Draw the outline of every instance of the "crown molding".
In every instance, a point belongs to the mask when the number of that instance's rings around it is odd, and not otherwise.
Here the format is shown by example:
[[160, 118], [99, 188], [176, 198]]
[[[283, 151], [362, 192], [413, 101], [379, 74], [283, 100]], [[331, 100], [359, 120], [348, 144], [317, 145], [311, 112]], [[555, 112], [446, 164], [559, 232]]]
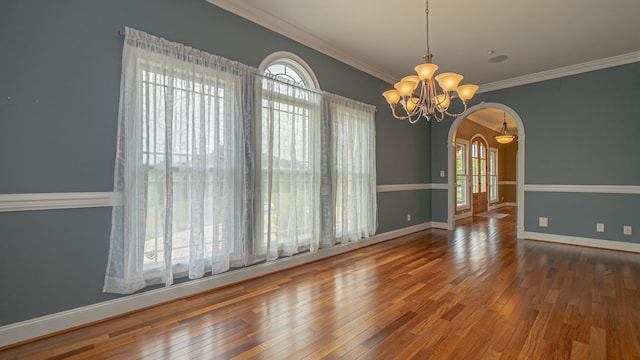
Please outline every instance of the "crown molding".
[[[397, 81], [397, 77], [357, 59], [337, 49], [329, 43], [313, 35], [278, 18], [250, 6], [243, 1], [223, 0], [206, 0], [207, 2], [273, 31], [287, 37], [366, 73], [392, 84]], [[640, 51], [635, 52], [550, 70], [480, 85], [478, 93], [487, 92], [577, 74], [640, 61]]]
[[278, 18], [247, 5], [243, 1], [221, 0], [205, 0], [208, 2], [232, 13], [289, 38], [362, 71], [389, 83], [393, 83], [397, 81], [395, 77], [383, 71], [353, 57], [337, 49], [329, 43], [313, 35]]
[[603, 69], [611, 67], [623, 65], [640, 61], [640, 51], [630, 53], [611, 57], [587, 62], [564, 67], [536, 73], [499, 81], [480, 85], [478, 93], [486, 92], [523, 85], [573, 75], [581, 73]]

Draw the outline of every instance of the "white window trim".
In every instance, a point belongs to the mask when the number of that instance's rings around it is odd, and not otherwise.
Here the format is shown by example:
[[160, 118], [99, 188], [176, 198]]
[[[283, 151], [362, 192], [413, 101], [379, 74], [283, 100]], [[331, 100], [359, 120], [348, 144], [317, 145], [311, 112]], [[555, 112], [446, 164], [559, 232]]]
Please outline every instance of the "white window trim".
[[[457, 200], [455, 201], [456, 205], [456, 211], [469, 209], [471, 206], [470, 191], [470, 187], [471, 183], [470, 182], [469, 163], [470, 147], [470, 143], [468, 140], [457, 138], [455, 141], [455, 145], [461, 144], [465, 146], [466, 151], [465, 158], [466, 162], [465, 167], [466, 165], [467, 189], [467, 198], [466, 205], [457, 205]], [[458, 175], [456, 171], [454, 179], [454, 185], [457, 181], [457, 177]], [[455, 155], [454, 158], [454, 169], [456, 169], [455, 162]], [[455, 146], [454, 151], [455, 153]]]
[[[496, 197], [495, 199], [491, 198], [491, 190], [489, 185], [489, 203], [490, 202], [499, 202], [500, 195], [499, 192], [499, 148], [489, 147], [489, 162], [491, 159], [491, 154], [495, 152], [495, 179], [496, 193]], [[491, 179], [491, 174], [489, 170], [488, 175]], [[491, 184], [490, 179], [489, 178], [489, 184], [490, 186]], [[490, 163], [489, 165], [489, 169], [491, 168]]]
[[259, 66], [260, 73], [264, 74], [265, 70], [274, 62], [279, 61], [283, 61], [294, 67], [304, 71], [309, 75], [310, 79], [306, 80], [311, 80], [313, 84], [313, 88], [318, 90], [321, 89], [317, 78], [315, 74], [309, 65], [301, 58], [295, 54], [290, 52], [284, 51], [278, 51], [269, 55], [263, 59]]
[[[267, 69], [274, 63], [285, 63], [296, 70], [306, 84], [311, 82], [309, 89], [313, 91], [320, 90], [319, 83], [315, 74], [309, 65], [301, 58], [293, 53], [285, 51], [277, 51], [265, 57], [258, 67], [260, 74], [264, 75]], [[255, 139], [256, 153], [260, 152], [262, 148], [262, 113], [263, 108], [262, 103], [264, 89], [258, 84], [258, 89], [261, 95], [258, 104], [258, 113], [255, 119]], [[254, 193], [255, 199], [261, 199], [255, 202], [254, 210], [255, 216], [259, 219], [263, 219], [265, 213], [265, 209], [263, 201], [263, 190], [261, 186], [262, 180], [255, 182]], [[291, 97], [284, 94], [271, 93], [272, 99], [297, 106], [312, 106], [314, 102], [309, 102]], [[256, 235], [253, 246], [262, 247], [267, 247], [267, 239], [263, 235], [265, 231], [263, 221], [257, 221], [254, 225], [254, 232]], [[255, 161], [255, 168], [263, 177], [263, 172], [261, 156], [256, 156]], [[301, 242], [311, 239], [311, 235], [300, 237]], [[309, 175], [321, 176], [314, 171], [310, 171]], [[278, 255], [279, 257], [282, 249], [278, 249]], [[309, 248], [313, 248], [310, 243]]]

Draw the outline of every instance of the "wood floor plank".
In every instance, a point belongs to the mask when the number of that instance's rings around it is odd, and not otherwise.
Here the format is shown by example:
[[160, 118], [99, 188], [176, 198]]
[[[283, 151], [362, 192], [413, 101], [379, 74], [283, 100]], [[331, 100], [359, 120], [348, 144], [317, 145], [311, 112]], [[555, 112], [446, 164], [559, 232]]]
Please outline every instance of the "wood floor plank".
[[515, 239], [515, 209], [501, 209], [509, 215], [503, 219], [473, 218], [462, 221], [453, 231], [427, 230], [274, 274], [156, 306], [86, 327], [18, 346], [11, 346], [0, 350], [0, 359], [301, 359], [625, 359], [640, 359], [640, 254], [627, 253]]

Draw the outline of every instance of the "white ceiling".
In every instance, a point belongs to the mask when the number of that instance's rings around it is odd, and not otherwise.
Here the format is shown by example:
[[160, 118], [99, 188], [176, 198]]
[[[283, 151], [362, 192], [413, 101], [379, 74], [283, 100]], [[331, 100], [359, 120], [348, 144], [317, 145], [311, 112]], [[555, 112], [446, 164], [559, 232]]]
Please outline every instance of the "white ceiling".
[[[481, 85], [480, 92], [615, 65], [640, 61], [640, 0], [430, 0], [429, 29], [430, 49], [434, 56], [433, 62], [441, 67], [439, 72], [452, 71], [465, 75], [463, 82]], [[426, 47], [425, 0], [326, 0], [316, 1], [294, 0], [207, 0], [207, 1], [280, 33], [392, 84], [402, 77], [413, 73], [414, 66], [422, 62]], [[497, 55], [507, 55], [509, 60], [499, 63], [489, 63], [487, 59]]]
[[504, 120], [506, 121], [509, 133], [516, 135], [518, 134], [516, 122], [508, 113], [496, 108], [486, 108], [474, 112], [467, 117], [466, 120], [470, 120], [488, 128], [497, 132], [501, 132]]

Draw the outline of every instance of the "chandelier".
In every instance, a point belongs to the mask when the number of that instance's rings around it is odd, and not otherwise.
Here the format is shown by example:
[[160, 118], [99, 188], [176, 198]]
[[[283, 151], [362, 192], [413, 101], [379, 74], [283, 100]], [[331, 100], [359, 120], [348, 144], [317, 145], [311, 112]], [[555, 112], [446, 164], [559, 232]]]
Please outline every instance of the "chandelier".
[[503, 112], [503, 124], [500, 135], [495, 135], [493, 136], [496, 141], [501, 144], [507, 144], [511, 142], [515, 139], [516, 136], [509, 133], [506, 122], [506, 114], [507, 113]]
[[[479, 88], [476, 84], [459, 85], [464, 76], [456, 73], [448, 72], [434, 76], [439, 67], [432, 63], [433, 56], [430, 52], [429, 45], [429, 17], [428, 0], [426, 0], [426, 52], [424, 56], [425, 62], [415, 67], [416, 75], [406, 76], [394, 85], [394, 89], [386, 91], [382, 94], [390, 105], [394, 117], [403, 120], [409, 120], [410, 124], [416, 123], [422, 115], [429, 121], [433, 115], [438, 122], [444, 121], [445, 114], [455, 117], [467, 110], [467, 101], [471, 99]], [[455, 92], [465, 108], [458, 114], [447, 112], [452, 100], [456, 98]], [[396, 112], [397, 103], [400, 103], [403, 111], [400, 115]], [[437, 92], [436, 81], [441, 91]], [[415, 95], [419, 87], [419, 97]]]

